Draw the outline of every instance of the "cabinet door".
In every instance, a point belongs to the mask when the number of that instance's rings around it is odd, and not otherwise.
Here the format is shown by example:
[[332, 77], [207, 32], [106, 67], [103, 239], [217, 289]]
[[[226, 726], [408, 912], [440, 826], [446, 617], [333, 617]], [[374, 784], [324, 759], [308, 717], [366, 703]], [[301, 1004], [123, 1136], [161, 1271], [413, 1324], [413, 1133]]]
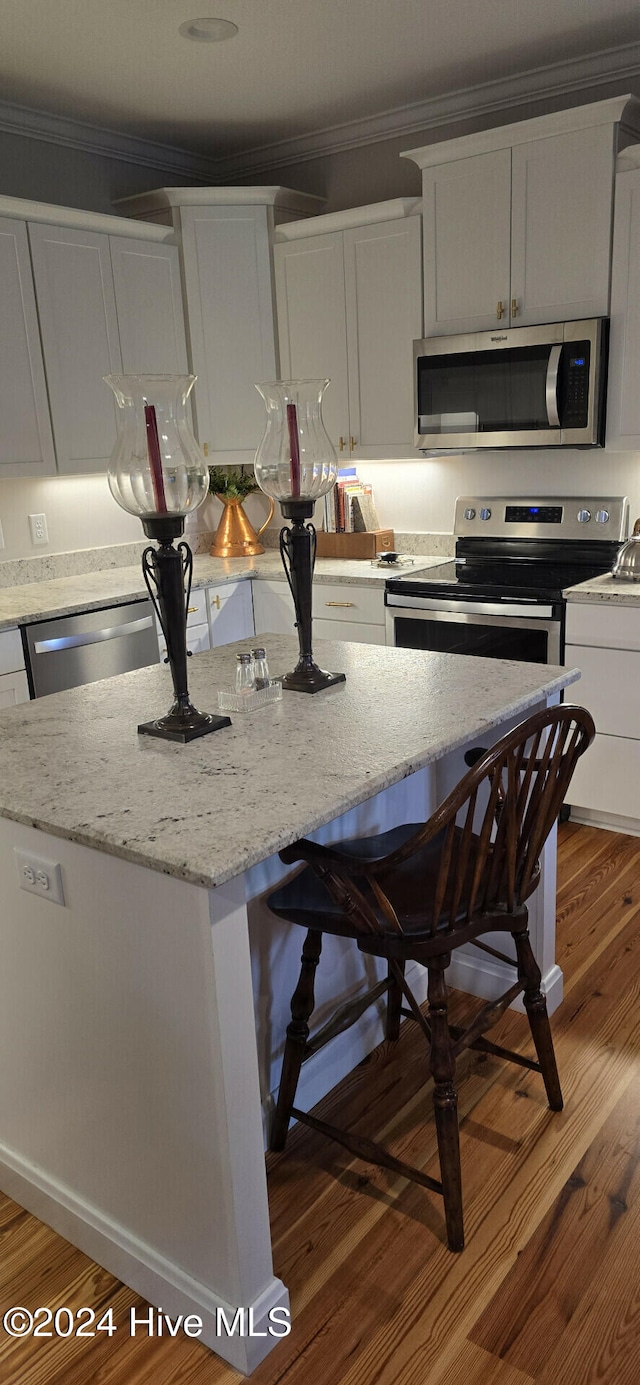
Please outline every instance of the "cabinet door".
[[106, 470], [116, 437], [115, 401], [102, 377], [122, 369], [118, 337], [118, 329], [108, 235], [38, 224], [28, 225], [58, 468], [64, 474]]
[[157, 374], [185, 374], [188, 369], [183, 306], [180, 282], [179, 254], [177, 246], [113, 236], [110, 241], [122, 366], [124, 373]]
[[606, 446], [618, 450], [636, 450], [640, 448], [640, 281], [640, 169], [621, 174], [617, 180], [615, 210], [611, 293], [611, 316]]
[[293, 634], [295, 618], [293, 602], [290, 590], [286, 581], [260, 579], [253, 582], [253, 601], [256, 636], [268, 633], [285, 634]]
[[277, 310], [282, 377], [293, 379], [330, 379], [331, 383], [323, 400], [323, 420], [336, 450], [348, 454], [350, 436], [343, 233], [337, 231], [274, 246]]
[[[423, 170], [424, 328], [424, 336], [492, 329], [499, 321], [508, 324], [510, 283], [511, 179], [511, 151], [507, 149], [474, 156]], [[498, 317], [500, 303], [506, 316]]]
[[397, 448], [404, 457], [414, 447], [413, 392], [413, 341], [422, 334], [421, 217], [413, 216], [395, 221], [344, 231], [344, 252], [347, 330], [350, 435], [355, 439], [355, 457], [387, 458]]
[[0, 675], [0, 709], [5, 709], [29, 701], [29, 691], [27, 677], [25, 671], [16, 671], [16, 672]]
[[0, 283], [2, 291], [2, 312], [0, 316], [0, 465], [9, 475], [39, 475], [55, 471], [55, 460], [26, 226], [23, 222], [2, 218], [0, 222]]
[[198, 379], [195, 389], [196, 424], [200, 444], [223, 461], [251, 462], [265, 429], [264, 405], [254, 384], [276, 378], [275, 336], [268, 218], [265, 206], [181, 208], [182, 241], [192, 368]]
[[512, 255], [511, 296], [518, 310], [511, 325], [571, 320], [608, 314], [614, 155], [614, 128], [604, 125], [515, 146], [512, 152]]
[[254, 621], [251, 586], [251, 581], [242, 581], [208, 588], [207, 592], [212, 648], [241, 639], [251, 639], [254, 634]]

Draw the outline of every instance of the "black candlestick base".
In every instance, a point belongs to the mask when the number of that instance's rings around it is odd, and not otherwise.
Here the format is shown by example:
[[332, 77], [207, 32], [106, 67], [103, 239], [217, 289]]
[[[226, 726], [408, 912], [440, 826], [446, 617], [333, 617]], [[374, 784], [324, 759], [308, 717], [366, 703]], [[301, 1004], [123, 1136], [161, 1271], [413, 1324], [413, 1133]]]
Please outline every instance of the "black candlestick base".
[[170, 712], [164, 717], [138, 725], [138, 733], [165, 739], [184, 744], [222, 728], [231, 725], [230, 717], [196, 712], [195, 707], [191, 716]]
[[321, 669], [314, 663], [309, 666], [303, 666], [301, 662], [295, 669], [281, 678], [283, 690], [299, 692], [314, 693], [346, 680], [346, 674], [328, 672]]
[[313, 502], [295, 499], [281, 501], [282, 515], [294, 522], [280, 531], [280, 550], [284, 568], [294, 601], [300, 656], [297, 666], [281, 678], [283, 690], [313, 694], [345, 681], [345, 673], [324, 671], [313, 661], [312, 646], [312, 585], [316, 548], [316, 533], [312, 523], [305, 523], [313, 513]]
[[170, 666], [176, 699], [166, 716], [138, 725], [138, 733], [185, 744], [197, 738], [231, 725], [230, 717], [198, 712], [190, 700], [187, 684], [187, 664], [186, 625], [191, 583], [193, 558], [189, 546], [183, 542], [174, 549], [172, 541], [183, 533], [184, 517], [179, 515], [164, 515], [143, 519], [144, 532], [159, 543], [158, 549], [148, 548], [143, 552], [142, 566], [147, 587], [160, 621], [167, 645], [167, 661]]

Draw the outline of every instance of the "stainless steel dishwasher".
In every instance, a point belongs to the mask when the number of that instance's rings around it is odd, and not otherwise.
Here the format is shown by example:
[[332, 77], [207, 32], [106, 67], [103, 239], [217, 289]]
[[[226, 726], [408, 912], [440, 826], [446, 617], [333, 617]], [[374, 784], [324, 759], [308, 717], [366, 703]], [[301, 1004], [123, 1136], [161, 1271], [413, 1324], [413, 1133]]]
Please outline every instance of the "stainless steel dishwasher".
[[39, 697], [157, 663], [159, 659], [158, 641], [152, 605], [148, 599], [57, 618], [24, 626], [23, 637], [30, 688], [33, 697]]

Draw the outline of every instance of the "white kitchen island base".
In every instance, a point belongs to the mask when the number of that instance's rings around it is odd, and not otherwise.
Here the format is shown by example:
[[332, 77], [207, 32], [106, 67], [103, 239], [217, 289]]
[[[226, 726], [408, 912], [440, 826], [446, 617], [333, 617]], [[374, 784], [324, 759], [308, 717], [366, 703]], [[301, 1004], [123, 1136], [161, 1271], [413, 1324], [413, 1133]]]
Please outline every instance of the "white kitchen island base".
[[[173, 1319], [196, 1314], [203, 1321], [200, 1339], [236, 1368], [250, 1372], [286, 1332], [288, 1298], [273, 1269], [264, 1156], [264, 1128], [277, 1086], [291, 993], [297, 977], [301, 935], [267, 912], [265, 897], [285, 872], [276, 851], [309, 832], [324, 840], [374, 833], [402, 821], [422, 821], [465, 771], [465, 747], [491, 744], [510, 725], [551, 700], [576, 675], [564, 670], [346, 644], [321, 647], [325, 665], [346, 668], [347, 683], [311, 699], [295, 694], [187, 748], [136, 737], [135, 727], [154, 705], [167, 703], [166, 675], [155, 667], [0, 714], [0, 899], [3, 963], [0, 973], [0, 1187]], [[300, 1100], [311, 1105], [334, 1086], [382, 1037], [381, 1006], [306, 1065]], [[328, 1000], [349, 997], [370, 983], [372, 962], [340, 939], [331, 939], [320, 969], [316, 1021]], [[555, 1005], [561, 979], [554, 965], [555, 857], [551, 842], [531, 916], [532, 940]], [[192, 688], [197, 706], [209, 705], [213, 673], [224, 687], [235, 663], [234, 647], [193, 659]], [[24, 889], [18, 850], [50, 879], [60, 866], [65, 903]], [[483, 959], [450, 978], [484, 996], [505, 988]], [[294, 641], [270, 638], [276, 656], [291, 663]]]

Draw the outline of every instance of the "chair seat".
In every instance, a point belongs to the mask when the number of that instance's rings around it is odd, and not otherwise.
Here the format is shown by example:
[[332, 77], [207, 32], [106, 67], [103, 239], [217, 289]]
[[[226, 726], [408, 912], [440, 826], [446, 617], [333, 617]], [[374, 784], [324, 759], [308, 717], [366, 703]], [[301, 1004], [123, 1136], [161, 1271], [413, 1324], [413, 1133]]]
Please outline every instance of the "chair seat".
[[[432, 907], [436, 879], [446, 833], [445, 828], [426, 845], [386, 876], [381, 877], [381, 883], [395, 910], [404, 933], [415, 942], [423, 936], [431, 938]], [[311, 866], [307, 866], [267, 899], [268, 907], [281, 918], [322, 932], [354, 938], [362, 936]], [[379, 835], [332, 844], [332, 850], [342, 851], [350, 857], [370, 861], [383, 858], [404, 844], [424, 824], [404, 824]], [[397, 939], [398, 935], [384, 916], [370, 888], [354, 868], [349, 874], [361, 889], [375, 913], [384, 935]], [[462, 920], [466, 913], [468, 889], [463, 889], [456, 918]], [[443, 913], [442, 928], [451, 919]]]

